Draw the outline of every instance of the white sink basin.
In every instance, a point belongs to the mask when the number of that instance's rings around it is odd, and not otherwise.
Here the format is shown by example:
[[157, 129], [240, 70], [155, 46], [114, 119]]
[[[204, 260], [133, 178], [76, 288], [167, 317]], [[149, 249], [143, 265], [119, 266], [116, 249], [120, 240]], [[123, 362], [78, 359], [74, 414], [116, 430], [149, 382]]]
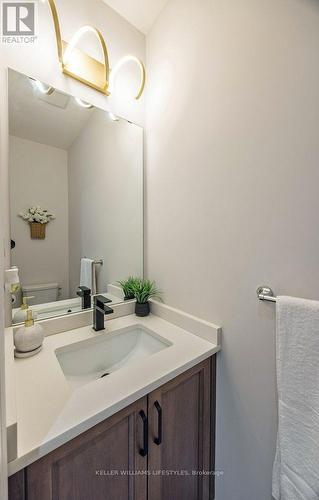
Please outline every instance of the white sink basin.
[[136, 363], [140, 363], [146, 358], [168, 347], [172, 344], [158, 335], [144, 327], [140, 326], [133, 326], [118, 331], [111, 334], [106, 332], [96, 337], [59, 348], [55, 352], [57, 358], [64, 374], [69, 383], [74, 389], [88, 383], [107, 376], [120, 369]]

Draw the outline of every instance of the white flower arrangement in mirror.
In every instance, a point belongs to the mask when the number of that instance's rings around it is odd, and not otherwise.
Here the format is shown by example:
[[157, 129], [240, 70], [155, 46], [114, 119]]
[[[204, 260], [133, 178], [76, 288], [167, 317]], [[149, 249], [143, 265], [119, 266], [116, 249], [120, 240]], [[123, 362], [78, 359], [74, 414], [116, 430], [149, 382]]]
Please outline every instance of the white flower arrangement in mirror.
[[26, 221], [30, 223], [34, 222], [42, 224], [46, 224], [50, 222], [51, 220], [56, 219], [54, 215], [50, 213], [46, 209], [42, 209], [41, 206], [33, 206], [20, 213], [19, 216], [23, 218]]
[[48, 212], [48, 210], [40, 208], [42, 206], [33, 206], [20, 213], [19, 216], [24, 220], [29, 223], [30, 229], [31, 239], [45, 239], [45, 233], [46, 233], [45, 229], [47, 224], [55, 218], [53, 214]]

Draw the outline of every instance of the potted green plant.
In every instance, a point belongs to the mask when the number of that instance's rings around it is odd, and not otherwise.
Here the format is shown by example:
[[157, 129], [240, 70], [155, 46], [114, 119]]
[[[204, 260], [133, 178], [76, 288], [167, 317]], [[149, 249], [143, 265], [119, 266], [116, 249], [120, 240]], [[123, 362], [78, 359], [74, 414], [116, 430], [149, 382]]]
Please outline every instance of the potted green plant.
[[128, 279], [118, 281], [117, 284], [122, 288], [124, 296], [124, 300], [131, 300], [135, 298], [134, 289], [135, 284], [139, 281], [140, 281], [140, 278], [131, 276], [127, 278]]
[[141, 279], [136, 281], [134, 285], [134, 294], [136, 301], [135, 310], [135, 314], [140, 317], [144, 317], [150, 314], [150, 310], [149, 298], [160, 298], [161, 292], [156, 286], [155, 282], [147, 279]]

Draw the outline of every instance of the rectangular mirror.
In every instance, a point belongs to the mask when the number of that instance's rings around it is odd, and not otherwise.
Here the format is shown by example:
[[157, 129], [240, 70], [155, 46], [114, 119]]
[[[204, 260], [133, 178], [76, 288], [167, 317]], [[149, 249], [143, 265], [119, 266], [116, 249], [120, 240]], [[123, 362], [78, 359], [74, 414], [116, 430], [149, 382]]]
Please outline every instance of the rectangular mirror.
[[114, 303], [123, 301], [123, 296], [112, 284], [131, 275], [143, 276], [143, 128], [129, 122], [17, 72], [9, 69], [9, 169], [10, 189], [11, 265], [19, 268], [21, 290], [13, 297], [12, 316], [13, 325], [22, 322], [26, 314], [23, 303], [30, 303], [36, 320], [82, 311], [82, 307], [88, 307], [87, 287], [91, 294], [104, 294]]

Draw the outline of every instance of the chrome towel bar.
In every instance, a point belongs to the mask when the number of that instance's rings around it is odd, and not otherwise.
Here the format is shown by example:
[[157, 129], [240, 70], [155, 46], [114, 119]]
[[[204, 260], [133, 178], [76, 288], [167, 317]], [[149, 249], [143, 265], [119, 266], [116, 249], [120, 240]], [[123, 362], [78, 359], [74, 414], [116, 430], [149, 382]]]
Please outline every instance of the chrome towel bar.
[[[103, 265], [104, 263], [103, 259], [95, 259], [93, 263], [95, 265]], [[87, 258], [86, 256], [83, 258]]]
[[97, 260], [95, 260], [94, 263], [94, 265], [103, 265], [103, 260], [101, 259]]
[[273, 291], [270, 287], [264, 286], [260, 286], [262, 287], [258, 287], [257, 292], [257, 296], [259, 300], [263, 301], [276, 302], [277, 300], [276, 296], [274, 295]]

